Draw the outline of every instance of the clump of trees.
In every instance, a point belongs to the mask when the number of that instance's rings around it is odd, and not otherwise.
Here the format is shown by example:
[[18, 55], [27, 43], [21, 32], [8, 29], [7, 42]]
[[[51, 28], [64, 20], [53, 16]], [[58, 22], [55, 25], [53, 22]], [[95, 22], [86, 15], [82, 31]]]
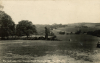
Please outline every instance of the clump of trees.
[[100, 37], [100, 30], [96, 30], [94, 31], [88, 31], [87, 34]]
[[81, 32], [83, 31], [79, 30], [74, 33], [76, 34], [81, 34], [82, 33], [82, 34], [86, 33], [86, 34], [95, 36], [100, 37], [100, 30], [90, 31], [86, 32]]
[[[36, 34], [37, 33], [35, 25], [33, 25], [31, 21], [25, 20], [20, 21], [16, 26], [15, 24], [10, 16], [3, 11], [0, 11], [0, 38], [3, 39], [9, 39], [9, 38], [11, 35], [13, 39], [13, 36], [16, 36], [16, 35], [19, 36], [27, 36], [28, 39], [29, 35], [34, 34]], [[17, 37], [14, 37], [15, 38]]]
[[36, 34], [37, 33], [35, 25], [33, 25], [31, 21], [25, 20], [23, 20], [19, 22], [16, 27], [16, 35], [19, 36], [25, 36], [26, 34], [27, 38], [32, 34]]
[[65, 31], [61, 31], [58, 33], [64, 35], [65, 33]]
[[74, 33], [76, 34], [81, 34], [82, 32], [83, 31], [79, 30]]
[[13, 36], [15, 33], [14, 29], [15, 31], [15, 24], [10, 16], [3, 11], [0, 11], [0, 35], [1, 39], [4, 39], [6, 37], [8, 40], [9, 36]]
[[[56, 37], [54, 33], [52, 31], [51, 32], [49, 28], [45, 27], [45, 39], [48, 40], [55, 40]], [[47, 37], [50, 36], [52, 37]]]
[[[35, 34], [36, 36], [37, 32], [35, 25], [34, 26], [32, 22], [27, 20], [23, 20], [19, 21], [17, 25], [15, 24], [10, 16], [3, 11], [0, 11], [0, 39], [16, 39], [22, 36], [27, 36], [27, 40], [29, 37], [29, 36]], [[49, 28], [45, 27], [45, 31], [44, 34], [45, 32], [45, 37], [44, 38], [42, 37], [43, 40], [45, 38], [47, 41], [49, 37], [47, 36], [53, 36], [53, 39], [56, 38], [56, 37], [53, 32], [50, 31], [50, 25]], [[61, 23], [60, 26], [62, 26]], [[41, 40], [41, 37], [40, 38]]]

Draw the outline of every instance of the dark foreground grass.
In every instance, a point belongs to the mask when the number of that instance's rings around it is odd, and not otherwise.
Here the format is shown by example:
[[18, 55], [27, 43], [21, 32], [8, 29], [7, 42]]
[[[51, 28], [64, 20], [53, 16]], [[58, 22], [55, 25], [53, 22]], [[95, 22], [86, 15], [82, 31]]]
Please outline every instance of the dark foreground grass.
[[[48, 54], [51, 55], [55, 54], [60, 55], [67, 55], [77, 60], [81, 60], [93, 62], [93, 61], [92, 57], [89, 56], [97, 53], [99, 53], [99, 48], [96, 48], [97, 41], [100, 39], [98, 37], [84, 36], [84, 37], [81, 35], [82, 36], [78, 35], [74, 36], [76, 35], [70, 36], [72, 35], [68, 36], [71, 38], [71, 41], [66, 40], [62, 41], [52, 41], [36, 40], [10, 40], [0, 41], [0, 57], [3, 59], [13, 59], [17, 60], [21, 59], [20, 60], [25, 59], [23, 60], [35, 59], [33, 58], [27, 58], [23, 57], [21, 58], [21, 56], [25, 56], [26, 55], [30, 57], [30, 56], [33, 57], [39, 57], [44, 56]], [[65, 38], [65, 36], [60, 37], [62, 36], [59, 37], [63, 39]], [[66, 38], [68, 37], [67, 35]], [[81, 38], [82, 37], [84, 38]]]

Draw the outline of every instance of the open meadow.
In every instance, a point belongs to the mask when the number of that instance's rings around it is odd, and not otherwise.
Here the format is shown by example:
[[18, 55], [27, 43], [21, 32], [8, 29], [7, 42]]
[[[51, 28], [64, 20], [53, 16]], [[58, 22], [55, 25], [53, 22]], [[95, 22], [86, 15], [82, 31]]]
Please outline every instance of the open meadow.
[[[65, 28], [59, 28], [51, 31], [56, 35], [56, 38], [61, 41], [53, 40], [0, 40], [0, 61], [1, 61], [0, 63], [99, 63], [100, 61], [100, 48], [97, 48], [97, 44], [99, 40], [100, 42], [100, 37], [92, 36], [93, 35], [81, 34], [60, 34], [57, 32], [61, 31], [65, 31], [71, 32], [74, 29], [70, 30], [72, 29], [70, 27], [69, 31], [67, 30], [69, 29], [65, 30], [63, 29], [67, 29]], [[36, 37], [37, 36], [38, 38], [38, 35], [34, 36]], [[22, 39], [24, 37], [23, 35]], [[31, 37], [33, 37], [32, 35]]]
[[56, 41], [40, 40], [1, 40], [0, 43], [0, 58], [1, 62], [0, 63], [51, 63], [49, 62], [54, 63], [55, 61], [55, 63], [59, 62], [58, 63], [62, 62], [60, 63], [96, 63], [100, 61], [100, 48], [97, 48], [96, 45], [97, 43], [100, 39], [99, 37], [88, 35], [58, 35], [57, 38], [63, 40], [61, 41]]

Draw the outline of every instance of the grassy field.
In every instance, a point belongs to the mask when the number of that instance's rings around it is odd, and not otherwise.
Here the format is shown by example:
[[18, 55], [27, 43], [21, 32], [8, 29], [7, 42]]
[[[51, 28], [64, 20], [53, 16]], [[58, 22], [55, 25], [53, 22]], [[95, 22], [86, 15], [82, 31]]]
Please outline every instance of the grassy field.
[[[99, 37], [92, 36], [88, 35], [58, 35], [57, 37], [58, 39], [62, 39], [64, 41], [53, 41], [37, 40], [4, 40], [0, 41], [0, 60], [3, 62], [0, 62], [0, 63], [4, 62], [5, 63], [9, 63], [7, 62], [11, 63], [37, 63], [37, 62], [42, 63], [42, 62], [39, 62], [41, 60], [48, 60], [52, 61], [59, 60], [63, 60], [63, 62], [61, 63], [65, 62], [74, 63], [80, 62], [78, 63], [84, 62], [84, 63], [88, 62], [86, 63], [92, 62], [92, 63], [100, 61], [99, 59], [100, 57], [99, 52], [100, 54], [100, 48], [96, 48], [97, 41], [99, 41], [100, 39]], [[39, 61], [35, 62], [31, 61], [31, 62], [30, 61], [28, 62], [28, 60], [39, 60]], [[51, 63], [47, 61], [45, 62], [43, 62], [44, 63]], [[24, 61], [21, 60], [26, 60], [26, 62]], [[71, 39], [70, 41], [68, 40]], [[7, 61], [10, 60], [12, 61]], [[20, 60], [19, 62], [17, 61]]]
[[89, 35], [82, 34], [76, 35], [77, 34], [65, 35], [61, 35], [58, 33], [57, 32], [61, 29], [55, 29], [57, 30], [52, 30], [57, 37], [57, 39], [62, 40], [60, 41], [41, 40], [1, 40], [0, 43], [0, 61], [1, 61], [0, 63], [99, 63], [100, 61], [100, 48], [97, 48], [96, 45], [99, 40], [100, 42], [100, 37], [93, 36]]
[[99, 40], [100, 42], [100, 37], [93, 36], [84, 34], [75, 35], [77, 34], [63, 35], [58, 34], [60, 33], [56, 33], [61, 29], [55, 29], [57, 30], [52, 30], [57, 37], [57, 39], [62, 40], [60, 41], [41, 40], [1, 40], [0, 43], [0, 61], [1, 61], [0, 63], [99, 63], [100, 61], [100, 48], [97, 48], [96, 45]]

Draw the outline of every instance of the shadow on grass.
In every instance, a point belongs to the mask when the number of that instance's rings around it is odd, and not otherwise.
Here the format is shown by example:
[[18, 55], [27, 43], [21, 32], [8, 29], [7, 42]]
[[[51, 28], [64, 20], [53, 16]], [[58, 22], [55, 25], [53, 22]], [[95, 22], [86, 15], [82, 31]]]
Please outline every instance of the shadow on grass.
[[6, 55], [4, 54], [9, 53], [10, 50], [10, 53], [15, 54], [23, 55], [36, 56], [34, 57], [42, 56], [46, 55], [46, 51], [52, 51], [56, 50], [55, 47], [47, 46], [20, 46], [16, 47], [7, 47], [7, 49], [3, 50], [3, 52], [7, 52], [2, 54]]

